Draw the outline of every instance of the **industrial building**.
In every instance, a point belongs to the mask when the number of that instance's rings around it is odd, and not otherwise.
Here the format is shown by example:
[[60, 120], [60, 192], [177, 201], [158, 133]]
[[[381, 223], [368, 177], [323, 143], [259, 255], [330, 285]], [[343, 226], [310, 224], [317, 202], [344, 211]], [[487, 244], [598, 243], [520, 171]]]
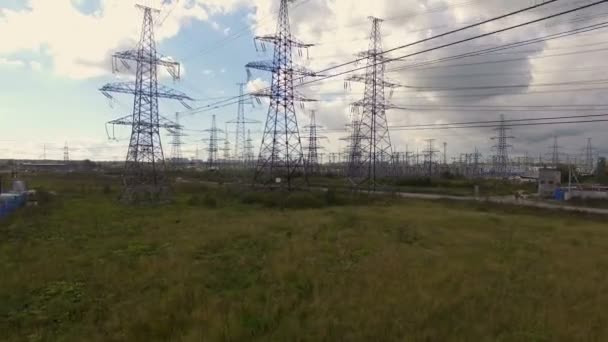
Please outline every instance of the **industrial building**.
[[538, 195], [543, 198], [554, 197], [555, 193], [561, 186], [561, 171], [553, 169], [540, 169], [538, 177]]

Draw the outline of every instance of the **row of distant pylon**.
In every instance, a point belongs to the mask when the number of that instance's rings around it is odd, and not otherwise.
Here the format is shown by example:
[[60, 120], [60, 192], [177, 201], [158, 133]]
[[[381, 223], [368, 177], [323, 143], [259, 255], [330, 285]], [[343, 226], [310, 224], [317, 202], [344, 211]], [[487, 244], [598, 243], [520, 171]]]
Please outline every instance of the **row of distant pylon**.
[[[167, 199], [170, 191], [165, 173], [165, 166], [160, 134], [160, 129], [167, 129], [173, 134], [172, 155], [174, 159], [181, 160], [181, 138], [184, 132], [177, 115], [174, 122], [159, 115], [158, 101], [162, 98], [176, 100], [191, 109], [187, 101], [194, 100], [187, 95], [158, 84], [157, 72], [159, 66], [167, 69], [174, 79], [180, 79], [180, 64], [157, 53], [154, 35], [153, 8], [139, 6], [143, 11], [142, 33], [136, 49], [115, 53], [113, 57], [113, 70], [132, 69], [131, 62], [136, 64], [135, 83], [122, 82], [105, 85], [99, 90], [111, 100], [111, 93], [130, 94], [134, 96], [133, 114], [109, 122], [114, 125], [127, 125], [131, 127], [131, 136], [123, 175], [124, 189], [122, 197], [126, 202], [157, 201]], [[294, 63], [293, 49], [307, 49], [313, 45], [301, 42], [291, 35], [288, 6], [289, 0], [281, 0], [276, 32], [272, 35], [255, 37], [265, 50], [265, 44], [274, 44], [274, 55], [271, 61], [250, 62], [246, 66], [247, 70], [254, 69], [270, 72], [273, 76], [270, 88], [249, 94], [268, 99], [268, 109], [256, 163], [254, 181], [260, 184], [273, 187], [278, 185], [291, 190], [298, 187], [297, 181], [307, 178], [302, 176], [313, 172], [318, 165], [319, 143], [318, 126], [313, 112], [308, 127], [308, 145], [305, 157], [296, 112], [295, 102], [302, 104], [313, 101], [295, 90], [294, 82], [309, 77], [322, 76]], [[350, 76], [345, 82], [363, 82], [365, 87], [363, 99], [353, 103], [348, 145], [347, 176], [353, 187], [374, 190], [379, 180], [389, 175], [394, 168], [392, 147], [386, 111], [393, 108], [384, 90], [402, 86], [385, 78], [385, 63], [388, 58], [382, 49], [381, 18], [370, 18], [372, 23], [369, 48], [360, 54], [367, 62], [364, 74]], [[253, 121], [245, 118], [244, 109], [247, 99], [241, 82], [236, 121], [229, 122], [236, 125], [235, 154], [239, 160], [246, 160], [252, 156], [251, 138], [246, 133], [246, 125]], [[498, 129], [496, 149], [496, 173], [507, 174], [509, 145], [508, 126], [503, 123]], [[213, 116], [211, 127], [207, 130], [208, 160], [211, 165], [218, 159], [220, 132]], [[225, 145], [223, 150], [227, 155], [230, 144], [227, 139], [223, 139]], [[430, 142], [429, 153], [434, 153], [434, 147]]]

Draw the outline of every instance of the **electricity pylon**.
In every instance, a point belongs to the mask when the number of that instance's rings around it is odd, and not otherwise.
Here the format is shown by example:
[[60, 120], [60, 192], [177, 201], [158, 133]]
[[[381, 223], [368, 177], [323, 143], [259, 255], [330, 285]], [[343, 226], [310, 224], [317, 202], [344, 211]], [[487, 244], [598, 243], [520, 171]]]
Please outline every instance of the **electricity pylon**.
[[558, 138], [559, 137], [555, 136], [553, 138], [554, 142], [552, 146], [550, 146], [551, 150], [551, 162], [553, 166], [554, 167], [555, 167], [559, 166], [560, 162], [560, 148], [561, 148], [558, 144]]
[[247, 132], [247, 137], [245, 141], [245, 148], [244, 146], [245, 154], [245, 160], [244, 158], [245, 163], [248, 168], [251, 167], [254, 161], [255, 155], [254, 157], [254, 152], [253, 141], [251, 137], [251, 132], [249, 129]]
[[69, 152], [69, 147], [67, 142], [66, 140], [64, 147], [64, 163], [68, 163], [70, 161]]
[[318, 174], [320, 171], [319, 154], [319, 150], [323, 148], [319, 144], [320, 139], [326, 139], [326, 137], [318, 135], [318, 129], [322, 127], [316, 124], [316, 113], [312, 109], [310, 117], [310, 125], [303, 127], [308, 130], [308, 144], [306, 148], [307, 152], [306, 163], [306, 174], [309, 176]]
[[435, 139], [427, 139], [426, 141], [428, 144], [428, 149], [423, 151], [426, 163], [427, 162], [428, 163], [427, 168], [427, 176], [432, 178], [433, 174], [433, 167], [435, 158], [434, 157], [439, 151], [434, 148], [434, 145]]
[[234, 155], [235, 159], [241, 162], [245, 162], [246, 158], [246, 125], [249, 124], [259, 123], [259, 121], [246, 118], [245, 115], [245, 105], [249, 104], [254, 105], [250, 97], [244, 95], [244, 89], [245, 83], [236, 83], [239, 87], [239, 94], [237, 112], [237, 116], [236, 120], [232, 121], [228, 121], [228, 123], [236, 125], [236, 130], [234, 146]]
[[368, 51], [361, 52], [358, 56], [367, 58], [367, 65], [365, 74], [352, 76], [347, 81], [364, 82], [365, 86], [364, 96], [362, 100], [353, 103], [353, 107], [357, 109], [354, 113], [349, 155], [348, 178], [354, 186], [365, 186], [370, 190], [375, 190], [379, 178], [389, 176], [392, 170], [392, 148], [386, 112], [391, 106], [388, 101], [385, 92], [386, 88], [396, 88], [400, 85], [385, 80], [385, 62], [387, 58], [383, 53], [380, 27], [382, 20], [371, 16], [372, 26]]
[[255, 96], [269, 97], [269, 107], [254, 177], [254, 181], [268, 186], [277, 181], [285, 185], [288, 190], [293, 190], [295, 178], [304, 173], [304, 160], [300, 135], [294, 103], [312, 101], [298, 94], [294, 89], [294, 79], [315, 75], [314, 73], [294, 64], [292, 53], [293, 48], [305, 49], [313, 45], [300, 42], [291, 36], [288, 8], [288, 0], [280, 0], [280, 8], [276, 31], [274, 35], [256, 37], [256, 41], [260, 42], [263, 50], [266, 42], [274, 45], [274, 57], [272, 61], [252, 62], [245, 65], [249, 69], [255, 69], [272, 72], [272, 81], [270, 91], [255, 92]]
[[493, 148], [496, 152], [496, 153], [493, 159], [493, 173], [500, 177], [508, 177], [510, 171], [509, 164], [509, 160], [508, 149], [512, 147], [508, 142], [509, 139], [515, 138], [507, 135], [510, 128], [508, 128], [505, 122], [504, 115], [500, 114], [500, 123], [499, 127], [495, 129], [498, 133], [497, 137], [490, 138], [497, 141]]
[[587, 144], [585, 150], [585, 172], [589, 174], [593, 174], [595, 168], [594, 164], [593, 149], [592, 144], [592, 140], [593, 139], [589, 138], [587, 140]]
[[215, 170], [219, 168], [218, 157], [219, 146], [219, 142], [224, 139], [218, 137], [218, 133], [223, 133], [223, 131], [217, 128], [216, 123], [216, 116], [212, 114], [211, 128], [204, 131], [209, 133], [209, 138], [202, 140], [207, 142], [208, 144], [207, 150], [208, 154], [207, 164], [209, 169]]
[[171, 138], [172, 136], [171, 147], [172, 147], [171, 154], [171, 164], [174, 169], [179, 169], [183, 162], [182, 145], [183, 147], [182, 137], [187, 136], [183, 132], [183, 126], [180, 125], [180, 113], [175, 113], [175, 128], [169, 130]]
[[121, 197], [123, 201], [131, 203], [145, 201], [156, 202], [168, 199], [169, 187], [165, 174], [165, 165], [160, 135], [160, 127], [166, 127], [160, 121], [158, 102], [159, 98], [164, 98], [178, 100], [188, 107], [185, 101], [193, 99], [184, 94], [158, 84], [157, 79], [158, 66], [165, 67], [175, 81], [180, 78], [180, 64], [157, 54], [154, 32], [153, 14], [159, 11], [148, 7], [137, 5], [143, 12], [143, 21], [141, 35], [136, 49], [115, 53], [112, 59], [114, 72], [118, 71], [119, 62], [125, 69], [131, 69], [131, 63], [136, 63], [135, 77], [135, 83], [125, 82], [104, 85], [100, 90], [107, 98], [112, 99], [111, 93], [121, 93], [134, 95], [133, 115], [111, 121], [110, 124], [131, 125], [131, 136], [123, 176], [124, 189]]
[[229, 138], [228, 127], [227, 122], [225, 127], [224, 134], [224, 147], [222, 148], [223, 156], [223, 160], [226, 165], [230, 162], [231, 155], [230, 154], [230, 143]]

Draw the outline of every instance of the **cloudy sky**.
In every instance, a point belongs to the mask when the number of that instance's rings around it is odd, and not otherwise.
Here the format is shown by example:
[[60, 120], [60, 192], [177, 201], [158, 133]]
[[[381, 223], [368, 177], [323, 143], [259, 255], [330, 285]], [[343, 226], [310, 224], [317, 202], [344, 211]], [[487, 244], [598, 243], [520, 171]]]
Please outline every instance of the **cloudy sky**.
[[[126, 150], [129, 128], [119, 127], [113, 133], [118, 141], [109, 141], [105, 122], [131, 113], [131, 97], [118, 95], [112, 104], [97, 90], [106, 83], [129, 79], [128, 75], [112, 74], [110, 56], [114, 52], [132, 48], [136, 43], [142, 20], [133, 0], [0, 0], [0, 158], [41, 158], [46, 150], [47, 159], [63, 159], [63, 144], [68, 142], [72, 159], [123, 160]], [[605, 84], [608, 80], [608, 29], [598, 25], [608, 21], [608, 2], [585, 10], [465, 43], [420, 54], [386, 65], [388, 79], [405, 86], [394, 90], [390, 102], [403, 109], [389, 110], [388, 117], [391, 126], [494, 120], [502, 113], [509, 119], [597, 114], [608, 113]], [[245, 63], [271, 58], [271, 50], [257, 52], [252, 40], [255, 35], [274, 33], [279, 0], [140, 0], [136, 2], [159, 8], [155, 26], [159, 52], [182, 63], [182, 80], [174, 83], [165, 73], [160, 76], [162, 83], [187, 93], [194, 98], [193, 108], [238, 94], [237, 83], [246, 81]], [[357, 52], [367, 49], [370, 29], [369, 15], [382, 18], [383, 48], [389, 49], [430, 37], [541, 2], [537, 0], [362, 0], [297, 0], [290, 7], [292, 32], [300, 41], [316, 44], [298, 62], [315, 70], [353, 60]], [[576, 156], [581, 155], [587, 138], [593, 138], [594, 144], [603, 155], [608, 151], [608, 121], [583, 124], [514, 127], [511, 155], [548, 155], [555, 134], [564, 152]], [[345, 91], [344, 75], [302, 87], [301, 92], [320, 101], [298, 112], [300, 126], [307, 124], [307, 110], [316, 109], [318, 122], [326, 128], [326, 149], [333, 153], [343, 147], [344, 126], [351, 112], [349, 104], [362, 96], [363, 86], [352, 82]], [[392, 130], [391, 135], [395, 151], [425, 149], [425, 139], [436, 139], [438, 146], [447, 141], [449, 157], [471, 152], [476, 146], [486, 156], [491, 155], [493, 128], [470, 128], [445, 130]], [[543, 7], [438, 39], [391, 52], [390, 57], [399, 57], [514, 25], [595, 2], [591, 0], [559, 0]], [[204, 149], [203, 137], [214, 113], [221, 128], [236, 116], [236, 105], [183, 117], [182, 122], [188, 128], [184, 155], [193, 158], [197, 145]], [[548, 36], [586, 27], [594, 30], [480, 55], [438, 62], [438, 59]], [[178, 103], [163, 101], [160, 112], [167, 118], [185, 109]], [[246, 108], [248, 118], [264, 121], [266, 111], [264, 104]], [[248, 87], [254, 89], [268, 84], [268, 75], [255, 71]], [[365, 65], [361, 63], [330, 71], [339, 72]], [[170, 153], [169, 138], [163, 135], [166, 155]], [[261, 124], [250, 127], [258, 140]], [[228, 126], [229, 138], [233, 140], [234, 127]]]

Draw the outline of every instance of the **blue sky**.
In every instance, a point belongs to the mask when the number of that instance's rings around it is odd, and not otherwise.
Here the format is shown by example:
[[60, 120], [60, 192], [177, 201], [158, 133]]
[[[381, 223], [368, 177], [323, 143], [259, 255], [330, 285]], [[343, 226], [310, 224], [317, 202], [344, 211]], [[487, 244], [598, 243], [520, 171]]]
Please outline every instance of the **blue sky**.
[[[33, 50], [24, 50], [0, 56], [11, 62], [0, 64], [0, 75], [3, 80], [0, 84], [0, 111], [3, 118], [0, 156], [9, 154], [14, 157], [37, 158], [43, 154], [43, 146], [47, 144], [47, 158], [62, 158], [64, 141], [71, 145], [74, 158], [85, 157], [93, 152], [98, 157], [123, 158], [123, 147], [129, 135], [129, 128], [123, 127], [116, 131], [120, 142], [107, 142], [104, 123], [112, 119], [130, 114], [132, 97], [117, 94], [115, 103], [110, 108], [109, 101], [97, 90], [106, 83], [116, 81], [115, 77], [109, 73], [83, 79], [68, 77], [53, 70], [53, 58], [36, 46]], [[179, 33], [170, 38], [162, 40], [158, 46], [159, 53], [171, 56], [182, 63], [184, 71], [182, 81], [174, 82], [165, 76], [159, 82], [185, 92], [196, 100], [212, 97], [230, 96], [238, 93], [236, 83], [245, 81], [246, 76], [244, 66], [247, 62], [259, 58], [252, 44], [253, 35], [248, 29], [239, 38], [225, 41], [232, 29], [241, 31], [249, 25], [247, 16], [254, 9], [242, 8], [233, 12], [214, 15], [204, 21], [194, 20], [181, 24]], [[206, 113], [186, 117], [183, 121], [190, 129], [203, 130], [209, 125], [211, 114]], [[74, 3], [82, 14], [93, 15], [99, 9], [100, 1], [91, 0]], [[162, 101], [161, 110], [164, 116], [173, 117], [176, 111], [184, 111], [184, 107], [171, 101]], [[27, 5], [22, 1], [0, 0], [0, 8], [27, 12]], [[228, 107], [216, 112], [218, 125], [236, 116], [236, 108]], [[204, 136], [203, 132], [189, 132], [186, 140], [190, 144], [184, 148], [190, 152]], [[249, 114], [261, 118], [264, 113], [261, 109]], [[209, 102], [193, 102], [193, 108]], [[40, 63], [41, 67], [33, 67], [28, 63]], [[140, 23], [140, 15], [132, 19]], [[110, 73], [112, 66], [108, 63], [106, 67]], [[260, 127], [252, 127], [253, 130], [259, 131]], [[210, 45], [219, 49], [209, 49]], [[170, 139], [164, 137], [165, 144]], [[159, 16], [164, 18], [165, 11]]]

